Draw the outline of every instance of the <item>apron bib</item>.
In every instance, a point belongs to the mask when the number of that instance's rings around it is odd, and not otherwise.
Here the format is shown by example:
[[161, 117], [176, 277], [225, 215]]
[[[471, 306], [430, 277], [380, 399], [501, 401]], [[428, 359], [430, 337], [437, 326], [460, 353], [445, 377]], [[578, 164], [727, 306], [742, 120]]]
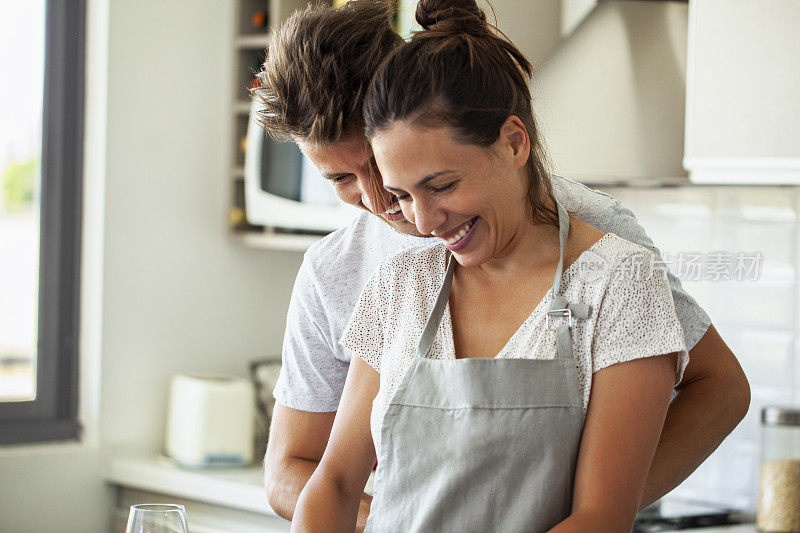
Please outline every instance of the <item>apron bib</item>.
[[455, 263], [451, 256], [446, 275], [436, 303], [424, 329], [416, 355], [388, 407], [381, 429], [382, 444], [376, 476], [375, 492], [366, 529], [370, 532], [544, 532], [570, 516], [574, 476], [584, 418], [570, 336], [572, 320], [590, 316], [587, 304], [569, 304], [559, 293], [570, 218], [563, 207], [556, 202], [559, 220], [560, 257], [553, 285], [554, 298], [547, 315], [547, 327], [556, 329], [557, 351], [556, 359], [475, 359], [435, 360], [427, 357], [449, 297]]

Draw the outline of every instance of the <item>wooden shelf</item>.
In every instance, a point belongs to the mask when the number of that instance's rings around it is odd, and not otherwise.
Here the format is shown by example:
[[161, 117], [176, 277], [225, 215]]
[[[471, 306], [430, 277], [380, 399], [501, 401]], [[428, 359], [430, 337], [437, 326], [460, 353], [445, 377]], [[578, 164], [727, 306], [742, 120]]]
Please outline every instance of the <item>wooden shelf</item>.
[[244, 100], [237, 100], [233, 106], [235, 114], [249, 114], [251, 105], [250, 101]]
[[243, 232], [234, 234], [235, 238], [241, 242], [246, 246], [252, 248], [304, 252], [314, 243], [324, 237], [320, 235], [296, 234], [277, 233], [273, 231], [267, 230], [263, 232]]
[[266, 49], [267, 41], [269, 37], [269, 33], [258, 33], [254, 34], [247, 34], [239, 35], [235, 40], [236, 47], [240, 49], [250, 50], [255, 49]]
[[[227, 176], [231, 192], [228, 225], [232, 237], [247, 247], [253, 248], [303, 252], [312, 244], [321, 239], [321, 235], [284, 233], [276, 232], [272, 227], [260, 232], [261, 226], [248, 225], [245, 220], [244, 175], [244, 160], [242, 146], [246, 134], [251, 106], [248, 88], [253, 81], [253, 76], [261, 67], [271, 32], [276, 31], [280, 24], [296, 10], [306, 7], [308, 0], [236, 0], [237, 9], [235, 33], [233, 37], [234, 91], [229, 105], [233, 137], [227, 140], [231, 156]], [[261, 12], [267, 12], [268, 27], [252, 27], [252, 14]]]

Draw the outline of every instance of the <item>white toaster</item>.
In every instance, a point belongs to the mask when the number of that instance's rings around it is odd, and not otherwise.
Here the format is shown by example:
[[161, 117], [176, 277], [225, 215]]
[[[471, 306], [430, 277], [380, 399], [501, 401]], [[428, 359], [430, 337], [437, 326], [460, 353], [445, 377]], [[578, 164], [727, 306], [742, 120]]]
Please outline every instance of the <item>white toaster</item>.
[[193, 467], [243, 466], [253, 462], [255, 418], [255, 400], [253, 386], [247, 379], [228, 374], [177, 374], [171, 379], [164, 453], [182, 465]]

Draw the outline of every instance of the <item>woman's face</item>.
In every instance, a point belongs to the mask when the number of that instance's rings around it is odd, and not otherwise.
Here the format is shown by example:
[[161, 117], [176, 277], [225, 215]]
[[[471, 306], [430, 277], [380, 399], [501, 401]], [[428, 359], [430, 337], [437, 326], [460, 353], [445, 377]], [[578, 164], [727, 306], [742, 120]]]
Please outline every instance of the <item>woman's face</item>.
[[447, 248], [452, 251], [459, 263], [465, 266], [478, 266], [507, 252], [509, 244], [529, 226], [526, 204], [527, 182], [524, 167], [530, 149], [523, 126], [521, 132], [501, 129], [501, 135], [493, 145], [487, 147], [457, 142], [446, 127], [428, 128], [417, 126], [405, 121], [397, 121], [373, 137], [372, 142], [374, 156], [383, 177], [384, 187], [398, 197], [403, 214], [423, 234], [431, 234], [443, 240]]

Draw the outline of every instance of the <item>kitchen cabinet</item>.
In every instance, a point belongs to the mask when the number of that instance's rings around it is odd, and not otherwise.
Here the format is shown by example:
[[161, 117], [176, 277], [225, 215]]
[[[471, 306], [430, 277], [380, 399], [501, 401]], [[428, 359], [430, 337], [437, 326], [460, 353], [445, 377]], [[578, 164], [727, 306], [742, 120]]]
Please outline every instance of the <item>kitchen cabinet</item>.
[[748, 0], [694, 0], [689, 7], [686, 120], [684, 163], [692, 182], [726, 184], [800, 184], [800, 30], [800, 3], [796, 0], [770, 0], [763, 2]]
[[244, 168], [247, 128], [251, 107], [250, 90], [263, 63], [270, 32], [274, 31], [296, 10], [307, 6], [307, 0], [237, 0], [233, 40], [234, 68], [234, 99], [230, 106], [233, 136], [228, 143], [231, 153], [229, 176], [231, 187], [231, 195], [228, 225], [245, 245], [260, 246], [291, 250], [303, 250], [318, 238], [293, 235], [275, 235], [264, 231], [262, 227], [248, 224], [245, 212], [245, 195]]

